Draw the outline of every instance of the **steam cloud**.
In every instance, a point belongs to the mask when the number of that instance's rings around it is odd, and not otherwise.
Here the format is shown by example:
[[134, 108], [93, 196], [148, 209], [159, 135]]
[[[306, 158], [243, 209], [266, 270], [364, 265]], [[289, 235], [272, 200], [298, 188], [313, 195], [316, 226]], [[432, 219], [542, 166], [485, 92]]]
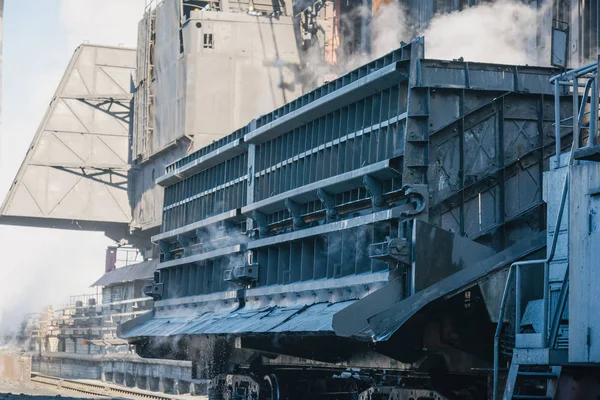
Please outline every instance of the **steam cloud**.
[[[547, 32], [539, 32], [539, 27], [544, 20], [549, 20], [551, 11], [549, 4], [536, 8], [517, 0], [500, 0], [490, 3], [486, 3], [450, 13], [436, 15], [425, 28], [417, 27], [412, 23], [408, 12], [397, 0], [393, 0], [389, 3], [382, 3], [377, 13], [373, 16], [369, 28], [372, 34], [371, 58], [377, 58], [399, 47], [401, 42], [409, 42], [418, 36], [425, 36], [425, 56], [431, 59], [457, 59], [462, 57], [467, 61], [485, 62], [524, 65], [549, 65], [550, 28]], [[366, 55], [340, 55], [335, 66], [319, 64], [316, 55], [310, 53], [306, 59], [315, 76], [324, 77], [327, 73], [339, 76], [370, 60]], [[347, 17], [351, 19], [359, 15], [370, 13], [370, 9], [359, 9]], [[344, 24], [344, 17], [340, 23]]]
[[[425, 37], [426, 51], [426, 57], [433, 58], [451, 59], [462, 57], [468, 61], [477, 61], [510, 64], [525, 64], [538, 65], [549, 64], [550, 59], [545, 48], [545, 43], [537, 43], [538, 25], [546, 13], [550, 11], [548, 5], [538, 9], [516, 1], [504, 0], [481, 5], [458, 12], [440, 15], [433, 19], [429, 27], [419, 34]], [[548, 29], [547, 36], [551, 35]]]

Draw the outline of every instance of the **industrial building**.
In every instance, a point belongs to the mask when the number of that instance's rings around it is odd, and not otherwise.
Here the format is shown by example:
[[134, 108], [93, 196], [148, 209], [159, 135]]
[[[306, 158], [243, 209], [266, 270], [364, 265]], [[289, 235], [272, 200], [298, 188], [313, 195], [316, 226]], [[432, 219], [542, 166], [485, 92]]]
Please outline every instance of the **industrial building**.
[[[527, 1], [536, 14], [535, 35], [524, 44], [540, 66], [428, 59], [427, 39], [419, 36], [438, 16], [504, 2], [462, 1], [338, 1], [292, 2], [166, 0], [149, 4], [138, 26], [138, 49], [82, 45], [76, 51], [0, 212], [0, 223], [103, 231], [121, 247], [132, 246], [144, 256], [142, 263], [114, 269], [111, 250], [107, 251], [106, 274], [94, 284], [102, 287], [102, 301], [75, 303], [68, 324], [91, 324], [84, 336], [75, 328], [43, 324], [44, 338], [58, 337], [52, 354], [41, 354], [32, 366], [51, 375], [83, 376], [172, 393], [208, 394], [209, 399], [532, 399], [590, 399], [600, 395], [595, 281], [598, 199], [598, 25], [599, 5], [590, 1]], [[373, 58], [378, 15], [393, 5], [403, 9], [406, 37], [383, 56]], [[351, 55], [367, 62], [357, 65], [343, 62]]]

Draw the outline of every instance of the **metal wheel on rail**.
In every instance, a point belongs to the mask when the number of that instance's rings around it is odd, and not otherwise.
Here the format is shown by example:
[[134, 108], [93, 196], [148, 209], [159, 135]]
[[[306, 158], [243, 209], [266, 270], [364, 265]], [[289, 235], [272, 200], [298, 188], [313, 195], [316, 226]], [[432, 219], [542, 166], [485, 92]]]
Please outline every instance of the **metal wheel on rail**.
[[280, 400], [280, 391], [279, 382], [275, 374], [264, 375], [263, 382], [261, 386], [259, 400]]

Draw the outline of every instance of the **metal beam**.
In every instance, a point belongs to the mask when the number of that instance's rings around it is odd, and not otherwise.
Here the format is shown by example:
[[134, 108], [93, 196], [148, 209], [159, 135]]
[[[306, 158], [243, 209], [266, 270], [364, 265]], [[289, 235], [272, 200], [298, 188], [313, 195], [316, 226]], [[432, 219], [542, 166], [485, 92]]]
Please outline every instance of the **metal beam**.
[[256, 129], [245, 135], [244, 140], [251, 143], [261, 143], [270, 140], [303, 124], [307, 121], [313, 120], [321, 116], [373, 94], [378, 92], [407, 79], [406, 72], [400, 62], [395, 62], [349, 84], [302, 107]]

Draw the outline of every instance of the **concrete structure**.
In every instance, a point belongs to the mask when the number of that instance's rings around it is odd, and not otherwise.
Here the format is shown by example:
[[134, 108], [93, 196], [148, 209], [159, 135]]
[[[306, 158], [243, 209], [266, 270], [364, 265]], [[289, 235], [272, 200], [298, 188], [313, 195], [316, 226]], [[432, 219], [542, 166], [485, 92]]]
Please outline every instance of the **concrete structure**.
[[[143, 313], [152, 307], [152, 300], [143, 294], [143, 288], [152, 281], [154, 272], [159, 260], [149, 260], [141, 263], [125, 266], [108, 272], [90, 286], [95, 287], [101, 287], [102, 293], [102, 305], [105, 324], [114, 327], [123, 322]], [[110, 334], [101, 338], [110, 340], [115, 339], [114, 330], [111, 330]]]
[[27, 355], [9, 352], [2, 352], [0, 355], [0, 379], [18, 382], [29, 382], [31, 377], [32, 367], [32, 359]]
[[203, 380], [192, 379], [192, 363], [188, 361], [162, 360], [147, 360], [136, 355], [123, 353], [90, 355], [49, 352], [45, 352], [33, 357], [32, 368], [35, 372], [56, 377], [80, 379], [92, 379], [124, 386], [159, 392], [178, 394], [191, 393], [199, 394], [206, 393], [207, 382]]
[[116, 328], [119, 324], [144, 313], [152, 308], [152, 298], [143, 294], [143, 288], [151, 282], [157, 265], [157, 260], [151, 260], [129, 265], [108, 271], [91, 285], [98, 293], [89, 295], [71, 296], [68, 304], [58, 309], [49, 307], [39, 314], [30, 316], [24, 326], [33, 340], [30, 346], [36, 353], [47, 352], [55, 352], [69, 354], [85, 354], [89, 355], [100, 354], [129, 353], [132, 348], [124, 341], [116, 337]]
[[[150, 260], [141, 263], [128, 265], [108, 271], [91, 285], [102, 290], [98, 295], [72, 296], [69, 304], [61, 309], [55, 310], [51, 307], [27, 320], [25, 327], [27, 331], [24, 336], [29, 343], [33, 361], [29, 358], [28, 370], [56, 377], [99, 380], [124, 386], [169, 393], [206, 393], [207, 380], [192, 379], [192, 363], [188, 361], [178, 361], [166, 359], [146, 360], [132, 353], [132, 348], [125, 340], [117, 338], [115, 334], [117, 325], [148, 311], [152, 306], [152, 298], [145, 296], [141, 289], [151, 282], [158, 262]], [[9, 358], [10, 368], [0, 355], [0, 377], [12, 377], [15, 373], [16, 358]]]

